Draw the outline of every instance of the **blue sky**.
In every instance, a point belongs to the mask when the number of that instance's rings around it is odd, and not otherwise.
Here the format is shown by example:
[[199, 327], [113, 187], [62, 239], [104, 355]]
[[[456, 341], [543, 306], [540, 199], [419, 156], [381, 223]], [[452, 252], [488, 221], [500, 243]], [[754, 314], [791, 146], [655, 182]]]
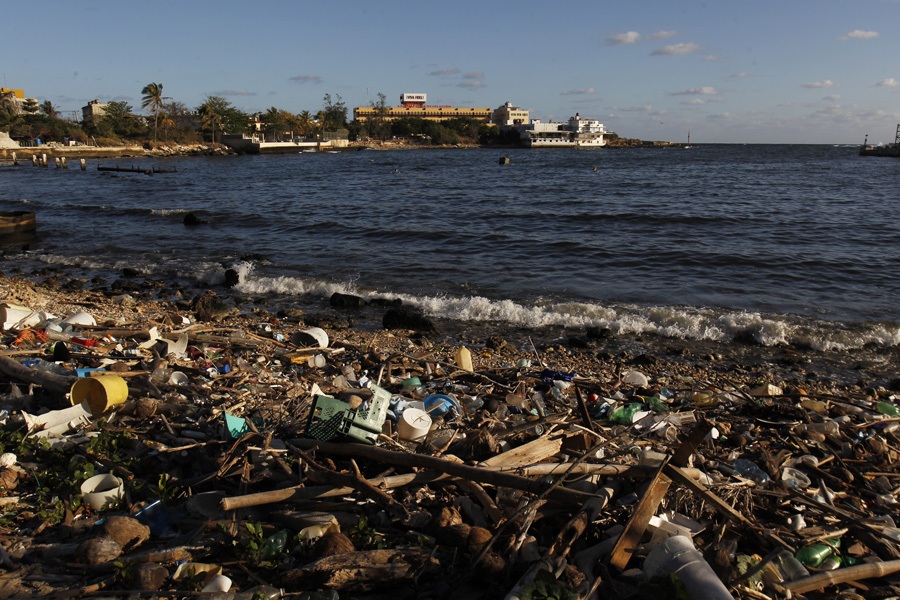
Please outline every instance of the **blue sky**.
[[427, 93], [429, 104], [495, 108], [508, 100], [544, 120], [564, 120], [575, 114], [598, 119], [620, 136], [684, 142], [690, 130], [693, 142], [796, 143], [851, 143], [892, 141], [900, 113], [900, 0], [733, 0], [530, 1], [495, 3], [461, 0], [446, 2], [378, 0], [374, 2], [157, 0], [150, 2], [64, 1], [8, 2], [2, 8], [4, 26], [0, 84], [72, 112], [93, 99], [127, 101], [140, 113], [141, 90], [149, 81], [163, 84], [164, 94], [195, 108], [209, 95], [223, 96], [242, 111], [257, 112], [273, 106], [296, 113], [321, 110], [325, 93], [340, 97], [350, 107], [368, 105], [382, 92], [393, 105], [403, 92]]

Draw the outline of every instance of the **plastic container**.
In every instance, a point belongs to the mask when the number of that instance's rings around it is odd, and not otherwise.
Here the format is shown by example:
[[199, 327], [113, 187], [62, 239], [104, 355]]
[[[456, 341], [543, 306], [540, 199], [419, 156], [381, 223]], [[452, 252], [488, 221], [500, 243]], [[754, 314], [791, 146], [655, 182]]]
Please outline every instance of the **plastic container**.
[[733, 464], [733, 468], [740, 476], [753, 481], [758, 485], [763, 486], [769, 483], [770, 479], [769, 475], [764, 471], [754, 462], [744, 459], [736, 459]]
[[455, 355], [455, 361], [458, 367], [466, 371], [474, 371], [471, 352], [464, 346], [458, 349]]
[[836, 422], [829, 420], [819, 423], [810, 423], [805, 426], [805, 431], [812, 432], [821, 433], [827, 436], [838, 436], [840, 433], [840, 427]]
[[81, 484], [82, 499], [84, 503], [89, 505], [93, 509], [98, 511], [104, 509], [109, 504], [114, 504], [124, 496], [124, 485], [122, 479], [111, 474], [102, 474], [91, 477]]
[[407, 407], [399, 417], [397, 427], [398, 434], [400, 438], [411, 442], [421, 442], [429, 432], [433, 421], [429, 415], [423, 410], [411, 407]]
[[727, 588], [694, 545], [689, 537], [678, 535], [665, 539], [654, 548], [645, 559], [643, 567], [646, 575], [651, 578], [660, 575], [673, 574], [682, 582], [691, 600], [734, 600]]
[[113, 375], [101, 375], [103, 376], [80, 378], [75, 381], [70, 390], [70, 400], [73, 406], [85, 402], [93, 416], [99, 416], [113, 406], [123, 403], [128, 398], [128, 387], [124, 378]]
[[806, 568], [791, 552], [786, 549], [782, 548], [776, 555], [773, 560], [784, 578], [785, 581], [794, 581], [811, 575]]
[[893, 418], [900, 417], [900, 408], [888, 402], [880, 402], [876, 404], [876, 408], [877, 412], [883, 415]]
[[797, 551], [796, 556], [797, 560], [806, 566], [815, 568], [819, 567], [830, 557], [834, 555], [837, 548], [839, 548], [840, 543], [840, 539], [832, 539], [825, 543], [820, 542], [806, 546]]
[[800, 470], [790, 467], [786, 467], [782, 469], [781, 480], [784, 485], [790, 489], [802, 490], [810, 486], [812, 481]]
[[638, 403], [631, 403], [626, 405], [621, 405], [613, 409], [609, 414], [609, 421], [613, 423], [628, 425], [631, 425], [634, 421], [634, 416], [642, 410], [642, 404]]

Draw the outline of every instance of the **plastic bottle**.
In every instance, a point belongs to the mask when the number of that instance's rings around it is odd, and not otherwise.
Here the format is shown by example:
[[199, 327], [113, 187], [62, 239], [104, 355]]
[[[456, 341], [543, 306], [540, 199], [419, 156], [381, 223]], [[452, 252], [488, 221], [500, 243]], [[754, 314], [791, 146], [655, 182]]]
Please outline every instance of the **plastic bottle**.
[[463, 346], [457, 350], [455, 357], [455, 361], [458, 367], [467, 371], [474, 371], [471, 353], [467, 347]]
[[836, 422], [829, 420], [819, 423], [810, 423], [805, 426], [805, 431], [821, 433], [827, 436], [838, 436], [840, 433], [840, 427]]
[[288, 541], [289, 533], [287, 530], [280, 530], [265, 539], [260, 547], [260, 557], [265, 560], [271, 560], [277, 558], [283, 551]]
[[792, 554], [786, 549], [782, 548], [773, 559], [780, 571], [786, 581], [794, 581], [811, 575], [804, 565]]
[[641, 410], [643, 404], [637, 403], [630, 403], [630, 404], [618, 406], [609, 413], [609, 421], [613, 423], [628, 425], [633, 424], [634, 415]]
[[675, 535], [664, 540], [651, 550], [643, 565], [645, 575], [651, 578], [659, 574], [667, 574], [676, 573], [678, 578], [683, 584], [690, 598], [709, 600], [733, 600], [733, 597], [700, 552], [695, 548], [691, 539], [682, 535]]
[[757, 485], [764, 486], [770, 481], [769, 475], [764, 471], [754, 462], [744, 459], [736, 459], [731, 467], [742, 477], [754, 481]]
[[815, 568], [820, 566], [825, 560], [834, 555], [837, 548], [839, 548], [840, 543], [840, 539], [830, 539], [827, 543], [821, 542], [809, 545], [797, 551], [795, 556], [803, 565]]
[[781, 480], [785, 486], [791, 489], [805, 489], [811, 485], [810, 479], [800, 470], [790, 467], [784, 467], [782, 471]]
[[880, 402], [876, 404], [876, 410], [881, 414], [893, 418], [900, 417], [900, 409], [896, 406], [888, 402]]

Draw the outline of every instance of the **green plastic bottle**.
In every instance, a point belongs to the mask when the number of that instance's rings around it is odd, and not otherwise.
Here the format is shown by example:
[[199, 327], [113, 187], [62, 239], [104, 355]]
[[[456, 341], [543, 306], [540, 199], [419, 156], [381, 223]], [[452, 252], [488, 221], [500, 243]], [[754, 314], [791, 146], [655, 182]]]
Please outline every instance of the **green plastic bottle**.
[[900, 417], [900, 409], [892, 403], [882, 401], [876, 404], [876, 410], [881, 414], [893, 418]]
[[642, 403], [631, 403], [616, 408], [610, 413], [609, 422], [626, 425], [631, 425], [635, 414], [643, 408]]
[[837, 550], [840, 546], [840, 539], [836, 538], [813, 544], [798, 550], [795, 556], [805, 566], [814, 568], [818, 567], [829, 558], [836, 554]]

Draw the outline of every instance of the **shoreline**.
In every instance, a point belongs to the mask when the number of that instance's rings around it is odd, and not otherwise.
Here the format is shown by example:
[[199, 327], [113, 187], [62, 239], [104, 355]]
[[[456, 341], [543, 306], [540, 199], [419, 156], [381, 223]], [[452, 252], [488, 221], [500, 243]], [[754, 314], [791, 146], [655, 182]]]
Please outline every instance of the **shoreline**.
[[[366, 597], [365, 586], [400, 584], [392, 574], [322, 583], [323, 577], [390, 547], [394, 562], [408, 552], [430, 553], [433, 567], [417, 575], [416, 590], [439, 589], [454, 571], [454, 594], [474, 598], [500, 598], [540, 556], [504, 549], [518, 514], [509, 497], [535, 504], [534, 545], [548, 549], [586, 499], [603, 502], [572, 540], [572, 560], [560, 582], [573, 590], [604, 559], [610, 537], [629, 521], [655, 471], [651, 458], [671, 453], [689, 429], [715, 427], [716, 435], [697, 445], [690, 471], [708, 485], [699, 492], [682, 484], [671, 488], [665, 508], [699, 523], [693, 540], [725, 583], [735, 578], [733, 558], [721, 562], [710, 548], [722, 545], [717, 533], [726, 531], [740, 554], [761, 557], [784, 544], [796, 550], [840, 526], [846, 547], [861, 536], [839, 512], [806, 508], [807, 531], [785, 527], [784, 461], [805, 454], [819, 461], [809, 476], [828, 475], [828, 485], [841, 494], [833, 503], [872, 517], [888, 510], [874, 504], [864, 468], [896, 477], [896, 453], [880, 437], [896, 441], [896, 432], [870, 427], [861, 414], [895, 398], [881, 386], [844, 385], [810, 372], [796, 348], [750, 348], [744, 363], [735, 343], [702, 347], [670, 340], [614, 339], [599, 334], [576, 343], [568, 330], [508, 330], [497, 324], [435, 322], [437, 331], [376, 327], [376, 315], [391, 309], [377, 306], [355, 324], [361, 310], [333, 307], [326, 299], [316, 311], [267, 310], [267, 304], [218, 286], [214, 289], [165, 289], [164, 282], [133, 277], [127, 289], [86, 289], [59, 274], [0, 278], [0, 300], [63, 317], [86, 311], [97, 325], [77, 327], [62, 365], [104, 366], [127, 382], [128, 397], [51, 452], [35, 444], [12, 444], [25, 411], [62, 410], [69, 404], [59, 394], [72, 383], [1, 396], [3, 452], [12, 453], [14, 488], [0, 494], [2, 516], [3, 564], [12, 571], [0, 580], [0, 595], [37, 598], [100, 582], [106, 594], [118, 595], [117, 589], [155, 591], [161, 597], [175, 596], [194, 583], [171, 575], [182, 561], [219, 568], [242, 591], [264, 582], [294, 593], [332, 587], [344, 598]], [[366, 377], [407, 402], [434, 392], [448, 394], [464, 408], [459, 416], [435, 417], [436, 427], [420, 445], [397, 438], [399, 425], [387, 424], [372, 446], [302, 437], [316, 389], [335, 398], [356, 392], [343, 386]], [[86, 465], [121, 479], [127, 495], [113, 507], [82, 507], [77, 490]], [[58, 357], [47, 341], [11, 346], [12, 333], [3, 332], [1, 385], [16, 384], [5, 361], [42, 358], [47, 366]], [[420, 469], [454, 469], [455, 480], [418, 483], [392, 491], [378, 483], [429, 459]], [[565, 468], [577, 457], [586, 469], [605, 468], [608, 473], [547, 489], [538, 467]], [[340, 540], [336, 551], [293, 539], [303, 527], [321, 524], [324, 517], [338, 526], [322, 540]], [[608, 419], [619, 408], [646, 403], [663, 430]], [[248, 552], [256, 527], [260, 543], [286, 531], [289, 539], [272, 558]], [[168, 341], [184, 335], [183, 355], [137, 345], [152, 336], [153, 327]], [[768, 472], [754, 484], [729, 467], [739, 456]], [[842, 439], [803, 429], [840, 415]], [[324, 347], [307, 348], [308, 340], [295, 335], [315, 326], [328, 336]], [[486, 464], [515, 470], [516, 480], [483, 474]], [[704, 501], [709, 492], [727, 500], [725, 517]], [[378, 495], [357, 483], [346, 484], [353, 471], [377, 485]], [[637, 585], [634, 578], [603, 573], [604, 584]], [[229, 437], [228, 416], [253, 426]], [[474, 560], [489, 538], [496, 544], [484, 563]], [[891, 556], [865, 536], [868, 556]], [[574, 558], [579, 551], [597, 553], [587, 568]], [[546, 414], [516, 410], [521, 402], [535, 402]], [[471, 371], [458, 356], [463, 344], [471, 350]], [[365, 531], [377, 532], [384, 546], [375, 546]], [[430, 440], [451, 433], [442, 450]], [[724, 523], [737, 510], [744, 522]], [[73, 562], [90, 565], [74, 575]], [[857, 431], [875, 437], [856, 442]], [[844, 482], [857, 476], [856, 489]]]

